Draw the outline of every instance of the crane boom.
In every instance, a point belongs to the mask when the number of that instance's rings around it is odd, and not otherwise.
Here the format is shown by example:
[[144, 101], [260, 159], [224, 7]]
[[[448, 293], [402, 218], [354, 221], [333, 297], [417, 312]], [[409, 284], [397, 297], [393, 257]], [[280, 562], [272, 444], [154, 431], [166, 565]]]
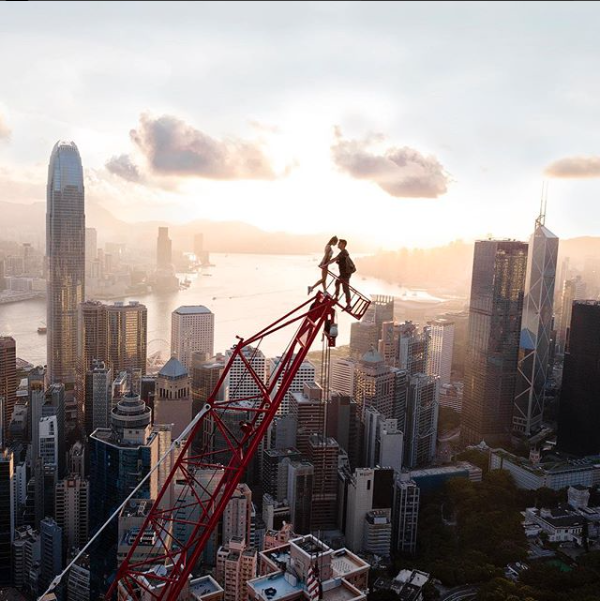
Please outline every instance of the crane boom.
[[[234, 349], [214, 390], [201, 411], [201, 415], [184, 443], [127, 556], [120, 566], [105, 598], [112, 599], [116, 592], [119, 600], [153, 599], [174, 601], [178, 598], [218, 522], [293, 381], [321, 328], [332, 345], [336, 343], [331, 326], [335, 320], [336, 297], [319, 291], [316, 295], [269, 326], [246, 340], [240, 339]], [[265, 383], [263, 374], [256, 373], [252, 360], [256, 347], [266, 337], [288, 326], [297, 326], [297, 330], [271, 377]], [[235, 362], [244, 369], [254, 386], [252, 393], [242, 398], [219, 400], [219, 390], [225, 384]], [[357, 319], [361, 319], [371, 303], [368, 299], [351, 287], [352, 301], [344, 310]], [[192, 441], [205, 431], [206, 424], [220, 437], [220, 448], [215, 449], [204, 441], [201, 452], [193, 452]], [[247, 417], [232, 429], [232, 419], [239, 419], [240, 414]], [[148, 553], [148, 532], [155, 543]]]

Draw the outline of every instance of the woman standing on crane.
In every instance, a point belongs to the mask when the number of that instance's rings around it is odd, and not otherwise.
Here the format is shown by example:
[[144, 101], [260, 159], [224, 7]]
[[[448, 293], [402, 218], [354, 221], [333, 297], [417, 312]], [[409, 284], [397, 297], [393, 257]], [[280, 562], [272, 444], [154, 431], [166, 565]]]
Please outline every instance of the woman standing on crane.
[[333, 256], [333, 248], [338, 242], [338, 236], [333, 236], [326, 245], [324, 251], [324, 255], [322, 260], [319, 265], [319, 267], [321, 270], [321, 278], [313, 285], [308, 287], [308, 294], [310, 295], [313, 291], [319, 284], [323, 285], [324, 292], [328, 291], [327, 290], [327, 283], [326, 283], [328, 271], [327, 267]]

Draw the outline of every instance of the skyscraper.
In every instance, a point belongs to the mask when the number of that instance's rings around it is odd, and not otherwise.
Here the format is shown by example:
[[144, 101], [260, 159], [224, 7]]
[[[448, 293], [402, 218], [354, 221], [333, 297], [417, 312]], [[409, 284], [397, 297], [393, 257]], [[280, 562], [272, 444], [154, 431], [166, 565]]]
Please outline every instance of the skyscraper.
[[[289, 413], [290, 402], [292, 394], [303, 392], [304, 383], [311, 383], [315, 381], [315, 367], [310, 361], [306, 360], [302, 364], [294, 377], [286, 395], [282, 400], [277, 412], [280, 415], [285, 415]], [[268, 377], [271, 378], [276, 372], [281, 360], [280, 355], [279, 356], [269, 359], [267, 368], [268, 372]], [[274, 398], [280, 386], [283, 379], [283, 375], [281, 375], [272, 391], [271, 398]]]
[[394, 489], [393, 512], [392, 523], [393, 521], [393, 545], [394, 549], [402, 553], [414, 553], [416, 550], [418, 519], [420, 500], [420, 490], [414, 480], [400, 478], [395, 481]]
[[116, 302], [112, 305], [106, 305], [107, 319], [107, 345], [108, 363], [114, 374], [135, 369], [140, 369], [142, 374], [146, 374], [147, 348], [147, 308], [135, 300], [128, 303]]
[[1, 443], [6, 446], [8, 440], [10, 423], [16, 400], [17, 381], [16, 380], [16, 345], [15, 340], [11, 337], [0, 336], [0, 406], [2, 413], [0, 416], [2, 423], [2, 432], [0, 433]]
[[566, 349], [558, 421], [558, 447], [562, 450], [579, 456], [600, 454], [600, 301], [574, 301], [572, 309], [572, 317], [568, 344]]
[[111, 392], [113, 380], [112, 375], [112, 370], [106, 367], [104, 362], [99, 360], [94, 360], [90, 369], [87, 370], [85, 378], [85, 429], [88, 436], [97, 428], [108, 428], [110, 424], [111, 400]]
[[440, 378], [440, 385], [450, 384], [454, 339], [454, 322], [444, 319], [437, 319], [429, 323], [429, 331], [430, 335], [427, 373], [430, 375], [438, 375]]
[[11, 570], [11, 563], [12, 545], [14, 534], [15, 525], [14, 514], [14, 503], [15, 499], [14, 486], [14, 481], [13, 452], [6, 449], [2, 449], [0, 455], [0, 506], [2, 509], [0, 512], [0, 586], [10, 586], [12, 577]]
[[185, 429], [192, 419], [192, 398], [190, 388], [190, 380], [187, 369], [175, 357], [171, 357], [159, 372], [156, 385], [156, 393], [154, 403], [154, 422], [160, 424], [173, 424], [172, 436], [175, 440]]
[[97, 257], [97, 230], [94, 228], [86, 228], [85, 233], [85, 275], [88, 279], [92, 274], [92, 267]]
[[517, 370], [522, 309], [527, 260], [527, 243], [515, 241], [486, 240], [475, 243], [472, 281], [469, 312], [469, 328], [461, 428], [461, 436], [464, 443], [477, 444], [483, 440], [488, 444], [498, 444], [508, 440], [511, 431]]
[[545, 227], [545, 216], [542, 212], [536, 221], [536, 226], [529, 243], [527, 274], [520, 340], [518, 372], [513, 418], [513, 426], [514, 430], [527, 436], [540, 429], [544, 405], [544, 390], [550, 366], [552, 335], [554, 291], [559, 241], [557, 237]]
[[436, 448], [439, 407], [439, 377], [422, 374], [416, 374], [410, 378], [408, 392], [404, 436], [404, 465], [408, 467], [424, 466], [430, 463], [435, 456]]
[[59, 141], [55, 145], [51, 154], [48, 173], [46, 229], [47, 284], [47, 365], [49, 382], [64, 382], [69, 388], [75, 381], [77, 354], [77, 306], [85, 299], [85, 225], [83, 171], [80, 155], [76, 145], [72, 142]]
[[171, 355], [175, 357], [190, 371], [192, 366], [192, 352], [205, 352], [205, 361], [214, 355], [214, 315], [209, 309], [202, 305], [194, 306], [181, 306], [173, 311], [171, 315]]
[[78, 476], [71, 476], [58, 481], [56, 486], [55, 509], [55, 520], [62, 530], [64, 539], [68, 548], [75, 547], [81, 549], [88, 540], [89, 506], [89, 481]]
[[355, 389], [356, 402], [360, 407], [363, 422], [367, 406], [372, 406], [386, 418], [393, 418], [394, 394], [394, 386], [395, 376], [390, 369], [384, 362], [380, 354], [372, 348], [372, 349], [363, 355], [356, 370]]
[[559, 352], [564, 353], [566, 343], [568, 336], [568, 332], [571, 321], [573, 301], [578, 300], [586, 299], [587, 286], [580, 276], [576, 276], [574, 279], [566, 280], [563, 285], [560, 306], [560, 318], [558, 324], [558, 342]]
[[157, 250], [157, 268], [169, 268], [172, 263], [172, 243], [168, 233], [168, 227], [158, 227]]

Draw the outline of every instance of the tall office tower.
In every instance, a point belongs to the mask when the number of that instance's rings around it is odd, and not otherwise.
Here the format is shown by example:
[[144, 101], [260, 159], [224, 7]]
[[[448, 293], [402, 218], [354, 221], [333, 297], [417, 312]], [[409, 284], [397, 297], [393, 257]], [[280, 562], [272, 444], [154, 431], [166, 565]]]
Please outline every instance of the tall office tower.
[[361, 433], [360, 409], [351, 396], [346, 395], [336, 392], [331, 392], [330, 397], [326, 409], [326, 435], [335, 439], [343, 450], [348, 454], [350, 464], [353, 468], [358, 466], [360, 459], [359, 455], [360, 447], [358, 442], [361, 438], [360, 431]]
[[240, 483], [236, 488], [224, 511], [222, 521], [222, 541], [225, 546], [230, 540], [237, 537], [246, 540], [251, 540], [251, 523], [252, 501], [252, 492], [246, 483]]
[[574, 279], [566, 280], [563, 286], [560, 306], [560, 316], [557, 335], [559, 351], [564, 353], [568, 338], [569, 329], [571, 322], [573, 301], [578, 300], [582, 300], [586, 298], [587, 288], [586, 284], [581, 278], [581, 276], [576, 276]]
[[157, 268], [169, 268], [172, 264], [172, 242], [169, 236], [168, 227], [158, 227], [157, 250]]
[[74, 143], [59, 141], [54, 145], [49, 164], [47, 190], [46, 239], [47, 278], [47, 366], [49, 383], [62, 382], [69, 388], [74, 385], [77, 363], [77, 307], [85, 298], [85, 225], [83, 171], [79, 151]]
[[410, 378], [407, 371], [397, 368], [390, 368], [394, 376], [394, 400], [392, 416], [396, 419], [398, 431], [406, 432], [406, 417], [408, 398], [408, 391]]
[[98, 248], [97, 243], [97, 230], [94, 228], [85, 228], [85, 277], [90, 278], [92, 274], [92, 267], [97, 257], [97, 252]]
[[209, 309], [202, 305], [181, 306], [172, 312], [171, 317], [171, 355], [175, 357], [190, 371], [192, 364], [192, 352], [205, 352], [205, 361], [213, 356], [214, 348], [214, 315]]
[[242, 537], [235, 537], [219, 549], [217, 555], [217, 562], [215, 578], [224, 590], [224, 601], [241, 601], [247, 598], [246, 587], [246, 582], [254, 578], [257, 573], [257, 549], [249, 545]]
[[381, 556], [390, 556], [392, 535], [391, 508], [368, 511], [365, 516], [363, 538], [363, 547], [365, 552]]
[[563, 451], [581, 456], [600, 454], [600, 405], [599, 401], [600, 389], [600, 301], [575, 301], [573, 305], [568, 344], [566, 349], [558, 421], [558, 447]]
[[548, 375], [551, 369], [550, 361], [553, 354], [553, 313], [555, 280], [558, 254], [559, 239], [545, 227], [545, 215], [542, 211], [536, 221], [536, 226], [529, 243], [527, 275], [523, 308], [519, 350], [518, 372], [515, 395], [513, 415], [513, 430], [528, 437], [541, 428], [544, 405], [544, 391]]
[[89, 601], [90, 597], [90, 559], [88, 554], [84, 554], [69, 570], [67, 582], [67, 601]]
[[53, 415], [48, 417], [41, 417], [39, 425], [39, 455], [45, 465], [53, 465], [58, 469], [59, 444], [58, 437], [57, 417]]
[[312, 503], [312, 522], [311, 526], [313, 530], [328, 530], [335, 529], [337, 513], [337, 480], [339, 445], [333, 438], [328, 438], [320, 434], [312, 434], [309, 439], [309, 461], [313, 464], [314, 472]]
[[41, 591], [45, 591], [52, 581], [62, 570], [62, 553], [63, 549], [62, 538], [62, 530], [58, 525], [55, 520], [49, 516], [42, 520], [40, 525], [41, 545], [41, 576], [40, 587]]
[[39, 561], [39, 548], [40, 544], [39, 533], [35, 532], [30, 526], [21, 526], [16, 528], [12, 550], [13, 568], [13, 586], [21, 591], [25, 591], [29, 583], [29, 576], [33, 561]]
[[413, 554], [416, 550], [419, 508], [420, 502], [420, 489], [413, 480], [400, 478], [395, 481], [394, 487], [392, 520], [393, 528], [392, 543], [395, 551], [407, 554]]
[[362, 356], [356, 371], [355, 399], [360, 408], [363, 422], [367, 406], [372, 406], [387, 418], [393, 418], [394, 394], [394, 383], [395, 377], [390, 368], [386, 366], [381, 355], [372, 348]]
[[56, 432], [54, 436], [57, 442], [57, 463], [58, 475], [60, 478], [64, 474], [66, 457], [65, 440], [65, 396], [64, 385], [56, 383], [49, 386], [45, 391], [41, 390], [33, 390], [31, 401], [32, 423], [32, 458], [34, 460], [41, 455], [40, 439], [41, 425], [41, 419], [55, 416], [56, 420], [55, 424]]
[[88, 437], [96, 428], [108, 428], [110, 425], [110, 419], [113, 377], [111, 369], [106, 367], [105, 362], [98, 360], [93, 360], [90, 370], [88, 368], [85, 378], [85, 399], [84, 404], [85, 422], [85, 430]]
[[430, 335], [427, 372], [430, 375], [438, 375], [440, 378], [440, 385], [450, 384], [451, 378], [452, 359], [454, 340], [454, 323], [445, 319], [437, 319], [429, 322], [429, 331]]
[[154, 422], [162, 424], [173, 424], [172, 437], [176, 440], [192, 420], [192, 400], [190, 388], [190, 380], [187, 369], [175, 357], [171, 357], [167, 363], [162, 367], [158, 375], [154, 403]]
[[398, 348], [397, 367], [406, 370], [411, 376], [417, 373], [426, 373], [427, 369], [430, 339], [429, 328], [424, 328], [420, 333], [417, 326], [408, 320], [407, 322], [397, 325]]
[[62, 530], [64, 540], [68, 549], [73, 547], [81, 549], [88, 540], [89, 518], [89, 481], [76, 476], [70, 476], [57, 482], [55, 498], [55, 520]]
[[12, 544], [14, 539], [15, 519], [14, 465], [13, 452], [7, 449], [2, 449], [0, 453], [0, 506], [2, 509], [0, 512], [0, 586], [10, 586], [12, 582], [11, 566]]
[[[293, 393], [300, 393], [303, 391], [304, 383], [311, 383], [315, 381], [316, 372], [315, 367], [310, 361], [306, 360], [302, 364], [294, 377], [286, 395], [279, 406], [277, 414], [282, 415], [289, 414], [290, 400]], [[277, 356], [268, 360], [267, 367], [267, 378], [271, 381], [281, 361], [281, 357]], [[271, 398], [274, 398], [282, 382], [282, 376], [280, 376], [272, 392]]]
[[136, 301], [130, 301], [127, 305], [122, 302], [116, 302], [112, 305], [106, 305], [108, 327], [107, 334], [108, 363], [114, 374], [135, 369], [141, 369], [142, 375], [146, 373], [147, 349], [147, 308], [142, 304]]
[[[218, 383], [222, 374], [226, 363], [225, 356], [219, 353], [217, 356], [205, 360], [205, 354], [202, 352], [196, 352], [192, 354], [192, 363], [190, 372], [194, 412], [195, 414], [210, 396]], [[218, 392], [217, 400], [224, 400], [225, 390], [224, 385]]]
[[291, 462], [296, 462], [301, 460], [301, 456], [298, 450], [293, 448], [278, 449], [274, 448], [263, 450], [263, 476], [262, 480], [264, 492], [277, 501], [283, 501], [287, 495], [287, 478], [288, 464]]
[[93, 360], [108, 361], [108, 356], [107, 339], [108, 331], [106, 305], [98, 301], [87, 301], [78, 305], [78, 371], [84, 376], [87, 370], [91, 369]]
[[392, 500], [393, 478], [394, 470], [385, 468], [357, 468], [352, 474], [346, 472], [343, 483], [345, 501], [339, 500], [346, 518], [342, 520], [345, 531], [347, 547], [357, 552], [365, 550], [364, 539], [365, 531], [368, 531], [367, 514], [373, 510], [391, 510]]
[[297, 425], [296, 438], [296, 447], [301, 454], [305, 457], [309, 457], [309, 439], [312, 434], [323, 434], [325, 431], [325, 416], [326, 404], [323, 399], [323, 391], [320, 385], [316, 383], [306, 382], [302, 393], [293, 393], [291, 398], [289, 415], [294, 419]]
[[353, 398], [355, 390], [355, 375], [357, 363], [353, 358], [332, 358], [330, 364], [330, 373], [329, 382], [330, 390]]
[[2, 422], [2, 426], [0, 434], [0, 445], [6, 445], [9, 439], [9, 428], [12, 415], [16, 400], [17, 382], [16, 373], [16, 345], [15, 341], [12, 337], [0, 336], [0, 390], [1, 412], [0, 418]]
[[[151, 411], [137, 395], [125, 394], [113, 409], [111, 415], [111, 429], [96, 429], [89, 438], [90, 464], [90, 520], [92, 529], [108, 517], [139, 483], [142, 479], [158, 461], [158, 433], [151, 428]], [[158, 491], [158, 474], [155, 470], [138, 495], [155, 499]]]
[[371, 304], [362, 321], [351, 324], [350, 350], [351, 355], [358, 359], [372, 347], [377, 349], [379, 341], [382, 336], [382, 327], [385, 322], [393, 322], [394, 316], [394, 300], [392, 296], [373, 295]]
[[287, 498], [289, 502], [291, 517], [291, 521], [294, 526], [294, 530], [299, 534], [306, 534], [311, 532], [312, 507], [312, 499], [314, 476], [314, 467], [310, 462], [306, 461], [300, 462], [291, 462], [288, 466], [288, 485]]
[[588, 294], [590, 298], [597, 299], [600, 295], [600, 258], [595, 254], [593, 255], [587, 255], [584, 260], [583, 277], [586, 282], [588, 289]]
[[[234, 361], [229, 372], [226, 384], [226, 398], [231, 401], [254, 396], [260, 394], [260, 390], [256, 384], [241, 358], [237, 357]], [[264, 354], [260, 349], [248, 346], [243, 349], [244, 357], [261, 380], [265, 382], [267, 378], [266, 373], [266, 360]], [[233, 353], [233, 350], [227, 350], [226, 355], [227, 361]]]
[[527, 260], [527, 244], [515, 241], [488, 240], [475, 242], [473, 270], [469, 312], [469, 332], [462, 412], [461, 439], [464, 444], [478, 444], [483, 440], [490, 445], [500, 444], [510, 438], [518, 362], [519, 341]]
[[402, 467], [404, 435], [398, 428], [396, 419], [386, 419], [373, 407], [367, 407], [364, 424], [364, 466], [369, 467], [390, 467], [399, 473]]
[[439, 407], [439, 378], [435, 376], [428, 376], [424, 374], [416, 374], [410, 378], [408, 399], [407, 403], [406, 426], [404, 434], [404, 466], [409, 467], [426, 466], [435, 458]]
[[453, 344], [451, 372], [455, 374], [457, 379], [462, 381], [464, 378], [464, 370], [467, 344], [468, 324], [469, 314], [464, 310], [459, 312], [448, 312], [439, 316], [440, 319], [446, 319], [454, 323], [454, 340]]
[[279, 449], [296, 448], [298, 426], [296, 417], [290, 414], [282, 416], [275, 416], [267, 432], [268, 444], [268, 448]]

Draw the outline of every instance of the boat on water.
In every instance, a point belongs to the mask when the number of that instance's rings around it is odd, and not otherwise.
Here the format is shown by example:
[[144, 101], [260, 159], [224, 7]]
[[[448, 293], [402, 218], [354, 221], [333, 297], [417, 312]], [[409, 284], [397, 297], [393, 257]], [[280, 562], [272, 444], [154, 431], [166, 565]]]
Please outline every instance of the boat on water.
[[40, 334], [46, 334], [47, 332], [47, 327], [45, 326], [41, 326], [37, 328], [37, 333]]

